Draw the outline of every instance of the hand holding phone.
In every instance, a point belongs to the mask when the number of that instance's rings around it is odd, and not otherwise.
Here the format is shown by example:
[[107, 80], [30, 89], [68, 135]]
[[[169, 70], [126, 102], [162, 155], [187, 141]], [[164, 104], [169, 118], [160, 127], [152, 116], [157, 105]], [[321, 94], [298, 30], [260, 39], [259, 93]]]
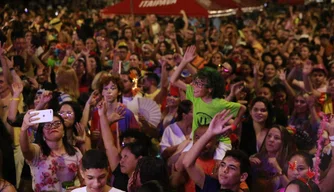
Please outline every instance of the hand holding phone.
[[34, 118], [29, 119], [30, 123], [34, 124], [41, 123], [52, 122], [53, 118], [53, 110], [51, 109], [48, 109], [44, 110], [40, 110], [28, 112], [31, 114], [29, 115], [34, 115]]

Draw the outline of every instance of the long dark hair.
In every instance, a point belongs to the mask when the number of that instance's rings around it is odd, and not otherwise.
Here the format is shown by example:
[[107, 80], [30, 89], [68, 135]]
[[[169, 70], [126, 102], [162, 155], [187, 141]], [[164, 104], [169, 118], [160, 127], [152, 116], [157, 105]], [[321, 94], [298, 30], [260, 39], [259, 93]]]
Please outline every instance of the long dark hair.
[[[39, 145], [40, 145], [43, 155], [48, 156], [50, 155], [51, 151], [50, 147], [47, 144], [44, 139], [43, 130], [44, 127], [46, 123], [43, 123], [39, 124], [36, 136], [36, 140]], [[68, 142], [66, 133], [65, 128], [65, 126], [63, 118], [59, 115], [57, 114], [52, 115], [60, 120], [64, 130], [64, 135], [62, 139], [63, 144], [65, 148], [67, 154], [71, 156], [74, 156], [76, 153], [77, 152], [75, 148]]]
[[279, 149], [277, 157], [277, 160], [280, 166], [283, 167], [291, 153], [295, 152], [295, 144], [293, 139], [290, 134], [286, 128], [280, 125], [273, 125], [268, 131], [268, 132], [263, 142], [259, 152], [256, 156], [261, 158], [260, 159], [268, 158], [267, 157], [268, 153], [266, 147], [266, 142], [268, 135], [269, 131], [274, 128], [279, 130], [281, 134], [281, 140], [282, 140], [280, 149]]
[[290, 185], [293, 184], [298, 186], [299, 190], [299, 191], [306, 192], [320, 192], [320, 190], [317, 184], [312, 181], [313, 180], [306, 181], [302, 179], [296, 179], [294, 180], [293, 180], [288, 184], [286, 188]]
[[75, 118], [74, 120], [74, 124], [72, 126], [73, 132], [76, 134], [74, 135], [78, 135], [77, 131], [75, 127], [75, 124], [79, 122], [80, 122], [80, 121], [82, 117], [82, 110], [80, 106], [77, 102], [71, 101], [68, 101], [64, 102], [60, 105], [59, 110], [60, 110], [62, 106], [67, 105], [69, 105], [73, 110]]
[[162, 185], [156, 180], [152, 180], [152, 181], [147, 182], [142, 185], [137, 191], [138, 192], [162, 192], [166, 191], [164, 190]]
[[268, 113], [268, 115], [267, 119], [265, 123], [265, 127], [267, 128], [272, 126], [273, 118], [273, 116], [272, 105], [270, 101], [264, 97], [259, 96], [261, 97], [256, 97], [256, 98], [252, 100], [250, 107], [250, 109], [251, 111], [255, 104], [255, 103], [260, 102], [262, 102], [265, 106]]
[[155, 180], [156, 180], [162, 185], [166, 192], [169, 187], [169, 180], [167, 168], [163, 160], [156, 157], [143, 157], [138, 161], [134, 174], [134, 183], [136, 183], [137, 176], [139, 173], [140, 177], [140, 182], [143, 184], [150, 181]]
[[174, 120], [179, 121], [183, 120], [182, 119], [182, 115], [184, 114], [188, 114], [191, 111], [192, 107], [192, 102], [188, 100], [183, 100], [183, 102], [182, 100], [178, 106], [176, 119]]

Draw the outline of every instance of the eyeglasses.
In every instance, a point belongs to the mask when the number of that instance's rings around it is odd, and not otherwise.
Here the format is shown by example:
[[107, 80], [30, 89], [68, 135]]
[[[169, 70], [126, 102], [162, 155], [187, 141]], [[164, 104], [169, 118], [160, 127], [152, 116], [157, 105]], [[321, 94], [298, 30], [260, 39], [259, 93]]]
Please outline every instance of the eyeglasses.
[[65, 116], [70, 117], [72, 117], [74, 113], [69, 111], [65, 112], [66, 111], [61, 111], [57, 113], [59, 114], [59, 115], [63, 117]]
[[51, 123], [46, 123], [44, 126], [44, 128], [50, 130], [52, 128], [57, 128], [62, 124], [60, 120], [56, 120], [58, 121], [55, 121]]
[[195, 86], [199, 88], [203, 88], [207, 86], [207, 82], [206, 84], [203, 80], [197, 79], [193, 80], [193, 82], [191, 83], [194, 87]]

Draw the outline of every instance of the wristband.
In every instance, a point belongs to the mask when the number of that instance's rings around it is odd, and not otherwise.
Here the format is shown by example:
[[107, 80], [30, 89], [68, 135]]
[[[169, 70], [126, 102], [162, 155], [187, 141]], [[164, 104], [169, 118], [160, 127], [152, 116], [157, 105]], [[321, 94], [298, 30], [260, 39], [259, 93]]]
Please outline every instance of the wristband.
[[9, 100], [14, 101], [19, 101], [21, 99], [17, 98], [12, 98]]
[[234, 131], [238, 128], [237, 127], [235, 124], [231, 124], [231, 130]]

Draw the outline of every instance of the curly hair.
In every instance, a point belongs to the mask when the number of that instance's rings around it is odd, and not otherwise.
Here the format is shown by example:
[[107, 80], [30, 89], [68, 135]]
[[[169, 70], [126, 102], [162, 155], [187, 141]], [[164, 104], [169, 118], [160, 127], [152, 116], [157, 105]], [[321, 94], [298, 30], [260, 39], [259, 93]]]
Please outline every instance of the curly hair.
[[[102, 94], [103, 88], [103, 87], [107, 85], [111, 82], [115, 85], [116, 85], [119, 93], [122, 93], [124, 88], [123, 82], [118, 74], [109, 74], [106, 76], [101, 77], [100, 84], [99, 82], [98, 89], [100, 94]], [[117, 98], [118, 101], [121, 101], [122, 97], [122, 94], [119, 94]]]
[[213, 99], [218, 98], [223, 98], [225, 91], [225, 81], [224, 79], [217, 70], [209, 67], [206, 67], [198, 71], [194, 78], [197, 78], [203, 80], [207, 82], [206, 87], [207, 88], [212, 89], [211, 95]]

